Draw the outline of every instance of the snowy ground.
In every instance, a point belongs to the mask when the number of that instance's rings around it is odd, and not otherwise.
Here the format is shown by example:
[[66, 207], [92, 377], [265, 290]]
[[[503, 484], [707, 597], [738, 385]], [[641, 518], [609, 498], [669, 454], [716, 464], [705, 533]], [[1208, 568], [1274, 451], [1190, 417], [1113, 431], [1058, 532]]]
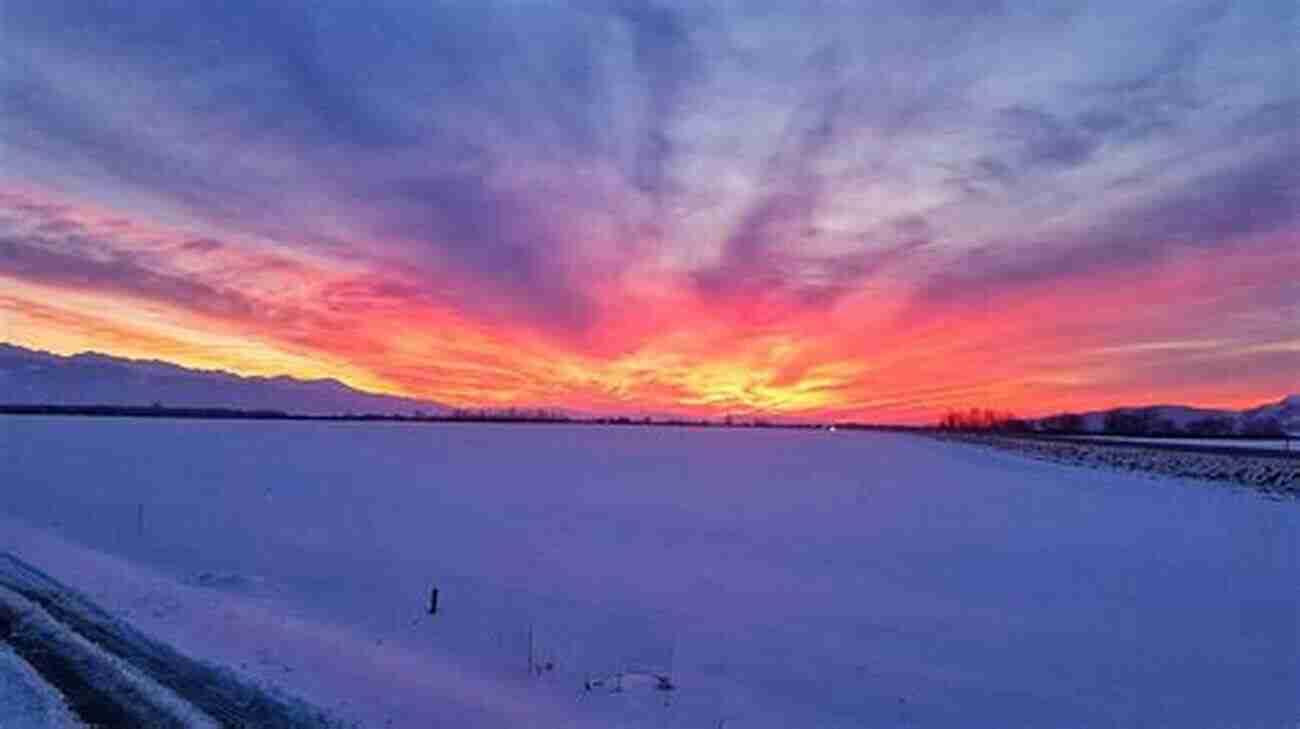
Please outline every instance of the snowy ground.
[[[523, 426], [197, 422], [0, 417], [0, 550], [11, 550], [179, 649], [222, 662], [367, 726], [586, 727], [1148, 727], [1273, 729], [1297, 725], [1300, 676], [1300, 508], [1245, 492], [1030, 460], [1013, 454], [895, 434]], [[428, 588], [440, 587], [440, 615], [425, 615]], [[660, 690], [657, 674], [670, 675], [674, 690]]]
[[1128, 436], [1092, 435], [1070, 436], [1076, 440], [1089, 440], [1108, 441], [1143, 444], [1205, 446], [1217, 448], [1228, 448], [1250, 450], [1295, 451], [1300, 455], [1300, 438], [1288, 439], [1204, 438], [1160, 437], [1161, 438]]
[[51, 687], [25, 662], [6, 645], [0, 642], [0, 727], [7, 729], [84, 729], [83, 725], [75, 719], [61, 695]]
[[89, 727], [149, 729], [347, 729], [342, 723], [331, 719], [314, 707], [279, 696], [274, 686], [260, 685], [227, 669], [199, 662], [141, 632], [104, 610], [80, 593], [27, 563], [6, 553], [0, 555], [0, 642], [5, 652], [0, 684], [17, 691], [1, 705], [15, 714], [1, 726], [9, 727], [18, 722], [38, 729], [62, 729], [72, 716]]
[[1030, 457], [1085, 467], [1148, 473], [1153, 475], [1232, 484], [1257, 490], [1271, 497], [1300, 499], [1300, 457], [1245, 449], [1183, 450], [1133, 441], [1099, 443], [1080, 438], [1041, 438], [982, 433], [931, 433], [933, 437], [958, 443], [997, 448]]

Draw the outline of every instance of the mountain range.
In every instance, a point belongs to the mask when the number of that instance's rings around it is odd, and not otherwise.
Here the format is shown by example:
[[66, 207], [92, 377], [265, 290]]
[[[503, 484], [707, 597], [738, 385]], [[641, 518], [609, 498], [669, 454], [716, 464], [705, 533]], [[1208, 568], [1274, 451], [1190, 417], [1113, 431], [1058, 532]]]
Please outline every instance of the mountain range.
[[[219, 370], [196, 370], [157, 360], [133, 360], [92, 352], [63, 356], [0, 342], [0, 405], [123, 406], [149, 407], [157, 404], [172, 408], [220, 408], [242, 410], [272, 410], [301, 415], [373, 414], [378, 415], [444, 415], [451, 412], [447, 406], [432, 401], [364, 392], [334, 379], [304, 380], [287, 376], [247, 377]], [[1300, 394], [1292, 394], [1278, 401], [1239, 411], [1174, 405], [1124, 407], [1080, 413], [1065, 413], [1028, 421], [1035, 430], [1090, 433], [1221, 435], [1270, 435], [1280, 432], [1300, 432]]]
[[360, 391], [334, 379], [304, 380], [286, 376], [268, 377], [246, 377], [223, 371], [196, 370], [161, 361], [125, 359], [91, 352], [65, 356], [0, 343], [0, 405], [60, 405], [163, 406], [171, 408], [222, 408], [242, 410], [273, 410], [302, 415], [374, 414], [392, 415], [445, 414], [449, 408], [436, 402]]
[[1039, 430], [1071, 432], [1168, 435], [1181, 434], [1203, 436], [1238, 435], [1270, 435], [1300, 432], [1300, 394], [1290, 394], [1279, 401], [1241, 410], [1208, 409], [1178, 405], [1161, 405], [1137, 407], [1124, 407], [1081, 413], [1065, 413], [1029, 421]]

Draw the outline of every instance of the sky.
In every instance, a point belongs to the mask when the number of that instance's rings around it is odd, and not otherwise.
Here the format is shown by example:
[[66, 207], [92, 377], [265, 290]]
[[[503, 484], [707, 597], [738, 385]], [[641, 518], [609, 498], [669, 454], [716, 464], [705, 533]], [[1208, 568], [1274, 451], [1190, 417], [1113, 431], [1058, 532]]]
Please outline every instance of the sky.
[[356, 387], [466, 406], [557, 407], [582, 412], [928, 421], [950, 407], [990, 406], [1024, 415], [1162, 401], [1244, 407], [1300, 390], [1300, 25], [1293, 0], [1126, 2], [612, 0], [116, 1], [5, 0], [0, 6], [0, 340], [64, 354], [87, 350], [248, 374], [336, 377]]

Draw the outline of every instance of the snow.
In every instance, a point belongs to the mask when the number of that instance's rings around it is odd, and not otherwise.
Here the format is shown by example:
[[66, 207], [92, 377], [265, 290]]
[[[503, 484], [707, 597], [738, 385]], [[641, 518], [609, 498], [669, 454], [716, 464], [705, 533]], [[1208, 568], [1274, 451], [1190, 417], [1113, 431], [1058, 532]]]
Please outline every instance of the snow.
[[58, 657], [63, 664], [80, 667], [79, 675], [94, 691], [119, 698], [131, 713], [132, 722], [141, 726], [177, 726], [189, 729], [221, 729], [216, 721], [195, 709], [133, 665], [74, 632], [27, 599], [0, 586], [0, 616], [14, 620], [25, 644], [37, 646], [42, 653]]
[[41, 679], [39, 675], [4, 643], [0, 643], [0, 727], [7, 729], [86, 729], [69, 710], [61, 695]]
[[[1297, 719], [1300, 509], [1246, 492], [1034, 461], [1006, 453], [896, 434], [758, 430], [0, 418], [0, 544], [181, 650], [216, 660], [367, 726], [582, 727], [748, 727], [1187, 726], [1280, 727]], [[426, 615], [428, 590], [440, 588], [440, 614]], [[674, 690], [660, 690], [658, 675], [670, 676]]]
[[1148, 443], [1160, 445], [1177, 445], [1210, 446], [1217, 448], [1229, 448], [1249, 450], [1293, 450], [1300, 454], [1300, 444], [1286, 439], [1201, 438], [1177, 438], [1163, 437], [1159, 438], [1131, 436], [1089, 435], [1085, 436], [1070, 436], [1074, 440], [1116, 441], [1130, 443]]

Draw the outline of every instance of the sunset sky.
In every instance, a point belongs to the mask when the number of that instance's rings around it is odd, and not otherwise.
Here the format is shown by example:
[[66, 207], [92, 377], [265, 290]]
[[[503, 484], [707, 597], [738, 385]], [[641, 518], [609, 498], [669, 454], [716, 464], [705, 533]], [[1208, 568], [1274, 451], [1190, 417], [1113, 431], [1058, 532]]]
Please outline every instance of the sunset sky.
[[972, 2], [525, 0], [106, 1], [6, 0], [0, 3], [0, 340], [66, 354], [86, 350], [252, 374], [336, 377], [356, 387], [466, 406], [546, 406], [593, 412], [927, 421], [949, 407], [992, 406], [1024, 415], [1158, 401], [1244, 407], [1300, 389], [1300, 72], [1296, 2]]

